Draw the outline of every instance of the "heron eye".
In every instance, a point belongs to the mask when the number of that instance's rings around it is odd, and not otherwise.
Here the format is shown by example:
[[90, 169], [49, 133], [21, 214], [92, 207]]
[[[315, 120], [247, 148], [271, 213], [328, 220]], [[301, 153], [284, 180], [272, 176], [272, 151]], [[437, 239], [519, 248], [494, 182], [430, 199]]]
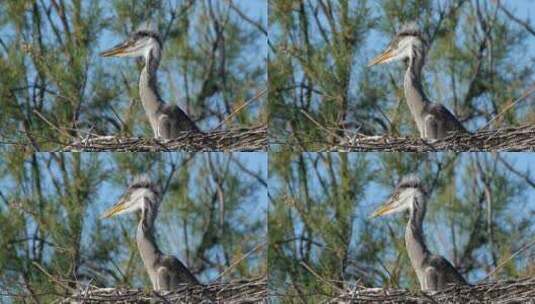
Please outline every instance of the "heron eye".
[[400, 40], [398, 39], [394, 39], [396, 40], [393, 40], [391, 44], [390, 43], [389, 48], [395, 49], [399, 47], [399, 44]]

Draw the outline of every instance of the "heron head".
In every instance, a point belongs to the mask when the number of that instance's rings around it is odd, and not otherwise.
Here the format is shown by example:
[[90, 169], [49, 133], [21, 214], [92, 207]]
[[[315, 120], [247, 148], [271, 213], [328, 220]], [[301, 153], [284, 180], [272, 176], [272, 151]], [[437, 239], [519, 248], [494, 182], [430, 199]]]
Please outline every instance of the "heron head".
[[107, 50], [100, 53], [100, 56], [107, 57], [147, 57], [150, 52], [154, 49], [161, 50], [161, 40], [159, 35], [157, 32], [149, 30], [138, 30], [126, 40], [123, 42]]
[[150, 181], [150, 179], [146, 176], [140, 176], [135, 178], [133, 182], [117, 203], [103, 213], [101, 219], [110, 217], [121, 214], [129, 213], [142, 210], [148, 207], [148, 204], [159, 203], [159, 191], [156, 185]]
[[414, 53], [414, 48], [423, 49], [425, 45], [425, 41], [422, 32], [420, 31], [415, 23], [410, 23], [406, 25], [395, 35], [393, 39], [387, 47], [386, 50], [369, 62], [368, 66], [372, 66], [378, 64], [382, 64], [405, 59], [411, 59]]
[[397, 185], [392, 195], [381, 207], [374, 211], [371, 217], [377, 217], [389, 214], [401, 212], [411, 208], [415, 197], [423, 194], [423, 189], [422, 191], [420, 180], [417, 176], [413, 175], [409, 175], [402, 178], [401, 182]]

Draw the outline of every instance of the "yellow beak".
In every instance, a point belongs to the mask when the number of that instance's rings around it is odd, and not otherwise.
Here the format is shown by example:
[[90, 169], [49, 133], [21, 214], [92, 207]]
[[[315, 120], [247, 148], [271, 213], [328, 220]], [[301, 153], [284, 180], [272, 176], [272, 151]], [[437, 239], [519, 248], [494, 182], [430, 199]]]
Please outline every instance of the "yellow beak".
[[394, 55], [394, 54], [393, 50], [389, 50], [391, 49], [387, 50], [381, 54], [379, 55], [369, 62], [368, 67], [370, 67], [377, 64], [381, 64], [385, 61], [393, 57]]
[[132, 43], [125, 42], [110, 49], [102, 52], [99, 55], [103, 57], [110, 57], [119, 55], [123, 55], [127, 49], [131, 44]]
[[380, 207], [374, 211], [370, 217], [378, 217], [383, 215], [387, 212], [393, 209], [394, 205], [394, 204], [389, 201], [388, 203]]
[[105, 213], [101, 215], [100, 219], [110, 218], [119, 212], [125, 209], [126, 207], [124, 201], [120, 201], [120, 202], [116, 204], [107, 210], [106, 209]]

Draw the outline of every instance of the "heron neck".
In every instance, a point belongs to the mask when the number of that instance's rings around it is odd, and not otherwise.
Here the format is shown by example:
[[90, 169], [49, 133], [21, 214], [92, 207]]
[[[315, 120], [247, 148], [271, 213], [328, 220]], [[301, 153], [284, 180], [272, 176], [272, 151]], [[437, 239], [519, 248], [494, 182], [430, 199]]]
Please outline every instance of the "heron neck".
[[149, 119], [154, 130], [155, 130], [156, 116], [157, 111], [159, 110], [163, 103], [161, 99], [158, 91], [157, 80], [157, 71], [159, 64], [159, 60], [153, 53], [153, 51], [150, 51], [147, 56], [145, 60], [145, 65], [142, 69], [139, 82], [139, 86], [140, 98], [144, 109]]
[[146, 268], [147, 269], [151, 269], [150, 265], [154, 265], [160, 253], [160, 251], [155, 241], [154, 236], [154, 231], [153, 227], [156, 216], [156, 212], [152, 206], [155, 205], [147, 200], [144, 208], [142, 209], [140, 222], [139, 222], [136, 236], [138, 248], [139, 251]]
[[412, 115], [415, 117], [420, 117], [424, 109], [427, 102], [427, 98], [424, 93], [421, 85], [422, 81], [421, 76], [422, 70], [424, 63], [424, 51], [416, 47], [413, 47], [412, 51], [412, 55], [409, 61], [409, 65], [405, 75], [404, 85], [405, 97]]
[[426, 246], [422, 227], [425, 214], [425, 206], [423, 206], [424, 202], [422, 197], [416, 197], [410, 212], [410, 218], [406, 228], [405, 237], [406, 248], [412, 265], [415, 270], [420, 269], [425, 259], [430, 254]]

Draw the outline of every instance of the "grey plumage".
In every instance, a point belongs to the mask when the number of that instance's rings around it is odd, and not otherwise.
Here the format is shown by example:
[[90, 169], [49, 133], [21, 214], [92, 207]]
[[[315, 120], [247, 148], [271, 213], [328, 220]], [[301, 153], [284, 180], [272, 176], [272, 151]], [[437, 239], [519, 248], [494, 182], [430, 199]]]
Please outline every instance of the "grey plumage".
[[426, 211], [426, 194], [418, 177], [411, 175], [403, 178], [396, 188], [391, 196], [383, 206], [375, 211], [372, 216], [380, 216], [388, 214], [400, 212], [408, 209], [410, 213], [405, 233], [405, 241], [406, 247], [412, 266], [416, 273], [422, 290], [439, 290], [448, 287], [449, 284], [455, 284], [466, 285], [467, 283], [451, 263], [441, 256], [433, 254], [429, 251], [426, 245], [422, 226]]
[[411, 113], [416, 123], [421, 138], [430, 139], [439, 139], [447, 136], [453, 133], [469, 133], [453, 114], [445, 107], [438, 103], [433, 103], [429, 101], [422, 88], [422, 71], [425, 60], [425, 54], [427, 47], [424, 37], [415, 24], [412, 23], [403, 27], [395, 36], [385, 51], [370, 62], [369, 66], [385, 63], [398, 60], [405, 60], [408, 64], [404, 79], [404, 90], [406, 99]]
[[415, 188], [425, 193], [425, 191], [422, 186], [420, 178], [416, 175], [412, 174], [408, 174], [410, 175], [405, 175], [401, 180], [397, 186], [397, 189], [393, 192], [399, 192], [401, 188], [402, 189], [407, 188]]
[[139, 82], [139, 90], [141, 101], [154, 133], [154, 138], [169, 139], [176, 138], [180, 133], [185, 131], [196, 132], [201, 132], [194, 122], [176, 105], [166, 104], [160, 96], [158, 91], [157, 74], [161, 56], [162, 42], [158, 33], [150, 30], [139, 30], [124, 42], [108, 50], [101, 53], [101, 56], [107, 57], [111, 56], [122, 57], [143, 57], [144, 61], [144, 66], [141, 72]]
[[154, 238], [154, 223], [157, 216], [159, 205], [161, 200], [159, 187], [150, 181], [148, 177], [142, 176], [134, 180], [117, 204], [110, 208], [103, 214], [102, 218], [106, 218], [120, 214], [138, 211], [141, 213], [141, 218], [137, 228], [136, 239], [138, 248], [146, 270], [152, 283], [154, 290], [169, 290], [174, 289], [177, 285], [186, 283], [193, 284], [199, 284], [198, 280], [192, 274], [176, 257], [169, 255], [163, 254], [158, 247]]

